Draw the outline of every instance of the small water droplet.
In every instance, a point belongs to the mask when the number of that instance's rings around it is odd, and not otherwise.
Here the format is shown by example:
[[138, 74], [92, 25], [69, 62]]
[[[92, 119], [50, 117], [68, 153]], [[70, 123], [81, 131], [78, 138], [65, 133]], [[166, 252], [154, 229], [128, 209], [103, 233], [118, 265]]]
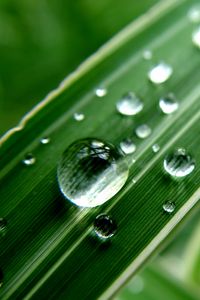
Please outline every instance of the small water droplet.
[[6, 219], [2, 218], [0, 218], [0, 235], [3, 236], [6, 234], [7, 228], [7, 223]]
[[132, 180], [133, 185], [134, 184], [136, 183], [136, 179], [134, 177]]
[[192, 35], [192, 41], [194, 45], [198, 48], [200, 48], [200, 27], [194, 31]]
[[166, 172], [172, 176], [177, 177], [184, 177], [188, 175], [194, 170], [195, 166], [195, 162], [190, 154], [187, 153], [185, 149], [181, 148], [180, 148], [169, 154], [165, 157], [163, 165]]
[[125, 157], [119, 150], [109, 143], [95, 139], [90, 138], [77, 141], [68, 147], [62, 156], [57, 168], [58, 181], [61, 191], [68, 200], [79, 206], [86, 207], [94, 207], [103, 204], [115, 195], [123, 186], [127, 180], [129, 171], [127, 162], [126, 162]]
[[154, 66], [148, 73], [148, 77], [151, 82], [155, 84], [161, 84], [167, 81], [171, 76], [173, 72], [173, 70], [171, 66], [163, 62], [160, 62], [160, 63]]
[[126, 154], [130, 154], [135, 152], [136, 150], [136, 146], [130, 138], [128, 138], [126, 139], [122, 141], [121, 140], [120, 146], [121, 150]]
[[83, 121], [85, 119], [85, 115], [82, 113], [74, 113], [74, 119], [77, 121]]
[[46, 137], [43, 137], [43, 139], [42, 137], [40, 141], [42, 145], [43, 143], [44, 145], [50, 143], [50, 138]]
[[148, 60], [152, 59], [152, 52], [149, 50], [144, 50], [143, 54], [143, 58], [146, 60]]
[[36, 160], [36, 158], [32, 155], [34, 154], [28, 153], [25, 157], [22, 162], [26, 165], [29, 166], [35, 164]]
[[194, 23], [196, 23], [200, 22], [200, 6], [196, 6], [194, 7], [193, 7], [189, 10], [188, 15], [189, 20]]
[[125, 95], [117, 102], [116, 107], [118, 112], [123, 115], [130, 116], [138, 114], [143, 108], [143, 103], [134, 93], [130, 92]]
[[117, 229], [117, 225], [116, 223], [109, 215], [105, 214], [101, 214], [97, 216], [94, 222], [94, 230], [97, 236], [103, 239], [108, 239], [112, 237], [116, 233]]
[[170, 201], [166, 201], [163, 205], [163, 210], [168, 213], [170, 213], [174, 212], [174, 211], [176, 207], [174, 202]]
[[153, 152], [156, 153], [160, 150], [160, 146], [158, 144], [154, 144], [152, 147]]
[[161, 97], [159, 101], [159, 105], [161, 110], [164, 114], [170, 114], [174, 112], [178, 109], [179, 105], [174, 95], [172, 94], [167, 95], [169, 96]]
[[95, 92], [96, 96], [99, 97], [104, 97], [107, 93], [107, 89], [102, 87], [100, 87], [96, 89]]
[[145, 124], [141, 124], [143, 125], [138, 126], [135, 131], [137, 136], [142, 139], [144, 139], [148, 137], [151, 133], [152, 132], [151, 128], [147, 125]]

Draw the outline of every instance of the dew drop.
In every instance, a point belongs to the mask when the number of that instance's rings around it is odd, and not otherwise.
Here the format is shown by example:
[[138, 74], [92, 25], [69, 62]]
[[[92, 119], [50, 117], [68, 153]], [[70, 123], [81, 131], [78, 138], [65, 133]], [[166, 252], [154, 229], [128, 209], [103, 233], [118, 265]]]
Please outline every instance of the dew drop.
[[154, 144], [152, 147], [153, 152], [156, 153], [160, 150], [160, 146], [158, 144]]
[[83, 121], [85, 119], [85, 115], [82, 113], [74, 113], [74, 119], [77, 121]]
[[134, 93], [130, 92], [126, 94], [117, 102], [116, 107], [118, 112], [123, 115], [130, 116], [138, 114], [143, 108], [143, 103]]
[[194, 23], [196, 23], [200, 22], [200, 6], [196, 6], [194, 7], [193, 7], [189, 10], [188, 15], [189, 20]]
[[161, 97], [159, 101], [159, 106], [161, 110], [164, 114], [170, 114], [174, 112], [178, 109], [179, 105], [174, 95], [172, 94], [167, 95], [169, 96]]
[[152, 132], [151, 128], [147, 125], [145, 124], [141, 124], [143, 125], [138, 126], [135, 131], [137, 136], [142, 139], [144, 139], [148, 137], [151, 133]]
[[166, 172], [172, 176], [175, 177], [184, 177], [188, 175], [194, 170], [195, 166], [195, 162], [190, 154], [187, 153], [185, 149], [180, 148], [169, 154], [165, 157], [163, 165]]
[[163, 210], [168, 213], [170, 213], [174, 212], [175, 208], [176, 207], [174, 202], [170, 201], [166, 201], [163, 205]]
[[59, 186], [64, 196], [70, 201], [78, 206], [87, 207], [94, 207], [103, 204], [115, 195], [124, 185], [128, 177], [129, 170], [125, 157], [122, 152], [112, 145], [101, 140], [89, 138], [87, 139], [79, 140], [69, 146], [63, 154], [58, 166], [57, 173]]
[[107, 89], [100, 87], [96, 89], [95, 92], [96, 96], [99, 97], [104, 97], [107, 93]]
[[94, 222], [94, 230], [97, 236], [102, 239], [108, 239], [115, 235], [115, 234], [117, 230], [117, 225], [116, 223], [109, 215], [105, 214], [101, 214], [97, 216]]
[[171, 76], [173, 72], [173, 70], [171, 66], [163, 62], [160, 62], [160, 63], [154, 66], [148, 73], [148, 77], [151, 82], [155, 84], [161, 84], [167, 81]]
[[132, 181], [133, 185], [134, 184], [137, 182], [135, 178], [133, 178]]
[[36, 161], [36, 158], [32, 155], [34, 154], [28, 153], [25, 157], [22, 162], [26, 165], [29, 166], [34, 165]]
[[200, 48], [200, 26], [198, 29], [193, 32], [192, 37], [192, 41], [194, 45], [198, 48]]
[[146, 60], [148, 60], [152, 59], [152, 52], [149, 50], [144, 50], [143, 54], [143, 58]]
[[40, 143], [41, 141], [41, 144], [45, 145], [49, 143], [50, 143], [50, 138], [46, 137], [42, 137], [44, 138], [41, 138]]
[[7, 223], [6, 219], [2, 218], [0, 218], [0, 235], [3, 236], [6, 234], [7, 228]]
[[126, 154], [130, 154], [135, 152], [136, 150], [136, 146], [130, 138], [126, 138], [128, 139], [123, 139], [125, 140], [121, 141], [120, 146], [121, 150]]

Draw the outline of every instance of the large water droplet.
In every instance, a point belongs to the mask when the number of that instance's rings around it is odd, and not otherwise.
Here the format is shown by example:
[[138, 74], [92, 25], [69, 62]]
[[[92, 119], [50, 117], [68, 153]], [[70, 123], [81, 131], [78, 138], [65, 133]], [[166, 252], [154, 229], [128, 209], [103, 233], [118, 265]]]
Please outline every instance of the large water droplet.
[[160, 98], [159, 103], [160, 108], [164, 114], [170, 114], [176, 111], [177, 110], [179, 105], [174, 95], [172, 94], [167, 95], [169, 96], [162, 97]]
[[129, 171], [127, 163], [123, 154], [116, 148], [110, 144], [100, 140], [88, 138], [89, 139], [80, 140], [69, 146], [63, 154], [58, 166], [57, 175], [58, 173], [58, 180], [60, 188], [65, 197], [76, 205], [84, 207], [94, 207], [103, 204], [115, 195], [123, 186], [127, 180]]
[[2, 218], [0, 218], [0, 235], [3, 236], [6, 234], [7, 228], [7, 223], [6, 219]]
[[82, 113], [74, 113], [74, 119], [77, 121], [83, 121], [85, 117], [86, 116]]
[[125, 95], [117, 102], [116, 107], [119, 113], [120, 113], [123, 115], [130, 116], [138, 114], [143, 108], [143, 103], [134, 93], [130, 92]]
[[165, 157], [163, 165], [164, 165], [164, 168], [169, 175], [176, 177], [184, 177], [188, 175], [194, 170], [195, 166], [195, 162], [191, 155], [187, 153], [185, 149], [180, 148], [169, 154]]
[[163, 210], [168, 213], [170, 213], [174, 212], [175, 208], [176, 207], [174, 202], [170, 201], [166, 201], [163, 205]]
[[33, 165], [34, 163], [35, 165], [36, 159], [33, 155], [34, 154], [28, 153], [25, 157], [22, 162], [26, 165], [29, 166]]
[[148, 137], [151, 133], [152, 132], [151, 128], [147, 125], [145, 124], [141, 124], [143, 125], [138, 126], [135, 131], [137, 136], [142, 139], [144, 139]]
[[198, 29], [193, 32], [192, 37], [192, 41], [194, 45], [198, 48], [200, 48], [200, 26]]
[[45, 145], [49, 143], [50, 143], [50, 138], [46, 137], [42, 137], [44, 138], [41, 138], [40, 143], [41, 141], [41, 144]]
[[97, 216], [94, 222], [94, 230], [97, 236], [103, 239], [107, 239], [110, 238], [116, 233], [117, 229], [117, 225], [116, 223], [109, 215], [105, 214], [101, 214]]
[[136, 146], [130, 138], [126, 138], [128, 139], [123, 139], [125, 140], [121, 141], [120, 146], [121, 150], [126, 154], [130, 154], [135, 152], [136, 150]]
[[160, 62], [160, 63], [156, 65], [149, 71], [148, 76], [150, 81], [155, 84], [161, 84], [167, 81], [171, 76], [173, 72], [173, 70], [171, 66], [163, 62]]
[[100, 87], [96, 89], [95, 92], [97, 97], [104, 97], [107, 93], [107, 89], [102, 87]]

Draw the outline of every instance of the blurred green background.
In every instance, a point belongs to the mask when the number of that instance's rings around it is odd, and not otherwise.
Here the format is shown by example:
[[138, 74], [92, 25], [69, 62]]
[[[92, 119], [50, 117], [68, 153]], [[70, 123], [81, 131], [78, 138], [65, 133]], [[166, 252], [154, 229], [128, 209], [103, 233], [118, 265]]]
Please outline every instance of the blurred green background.
[[85, 59], [94, 52], [117, 32], [126, 25], [144, 12], [159, 0], [144, 0], [140, 1], [128, 0], [74, 0], [1, 0], [0, 3], [0, 117], [0, 135], [18, 123], [21, 117], [37, 103], [44, 98], [47, 93], [58, 85], [60, 81], [72, 71]]

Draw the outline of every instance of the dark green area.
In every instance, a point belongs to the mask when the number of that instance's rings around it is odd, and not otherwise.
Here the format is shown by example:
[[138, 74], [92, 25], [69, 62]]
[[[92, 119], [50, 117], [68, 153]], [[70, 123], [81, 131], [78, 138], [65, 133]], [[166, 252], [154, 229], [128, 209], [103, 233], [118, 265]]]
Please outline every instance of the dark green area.
[[0, 2], [0, 111], [0, 135], [10, 128], [16, 125], [24, 114], [45, 97], [48, 92], [57, 87], [61, 80], [71, 72], [85, 59], [92, 54], [104, 43], [123, 27], [149, 8], [153, 4], [159, 0], [144, 0], [137, 3], [131, 0], [102, 0], [98, 1], [88, 0], [78, 0], [74, 1], [70, 0], [22, 0], [18, 1], [6, 0]]

